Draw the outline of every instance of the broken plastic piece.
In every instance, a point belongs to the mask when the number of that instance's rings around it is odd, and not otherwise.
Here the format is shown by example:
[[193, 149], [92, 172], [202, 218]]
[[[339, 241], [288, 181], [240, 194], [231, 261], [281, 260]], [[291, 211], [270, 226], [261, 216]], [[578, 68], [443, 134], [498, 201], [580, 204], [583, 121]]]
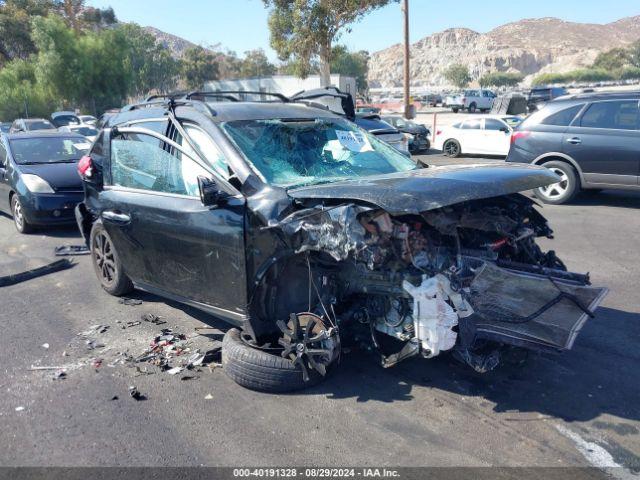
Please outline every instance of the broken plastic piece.
[[129, 386], [129, 394], [134, 400], [138, 401], [146, 399], [146, 397], [140, 393], [136, 386]]
[[55, 246], [54, 253], [57, 256], [63, 256], [82, 255], [86, 255], [90, 254], [89, 248], [85, 245], [64, 245], [56, 247]]
[[175, 375], [183, 371], [184, 369], [184, 367], [175, 367], [165, 371], [170, 375]]
[[160, 317], [154, 314], [150, 313], [146, 313], [141, 316], [141, 320], [157, 325], [161, 325], [166, 323], [166, 321], [161, 320]]
[[49, 274], [68, 269], [76, 265], [67, 259], [62, 259], [44, 266], [23, 272], [6, 276], [0, 277], [0, 287], [10, 286], [32, 279]]
[[129, 298], [127, 297], [122, 297], [119, 299], [119, 303], [124, 305], [133, 306], [140, 305], [144, 302], [142, 300]]

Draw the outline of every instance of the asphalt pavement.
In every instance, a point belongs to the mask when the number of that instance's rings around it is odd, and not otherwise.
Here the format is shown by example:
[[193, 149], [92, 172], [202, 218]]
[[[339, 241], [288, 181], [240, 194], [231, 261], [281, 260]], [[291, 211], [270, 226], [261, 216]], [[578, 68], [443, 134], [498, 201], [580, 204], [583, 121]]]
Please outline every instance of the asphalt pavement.
[[[217, 344], [228, 325], [200, 312], [141, 292], [134, 295], [142, 305], [123, 305], [100, 289], [88, 257], [74, 257], [75, 268], [0, 289], [2, 389], [0, 443], [0, 465], [59, 466], [285, 466], [290, 465], [357, 466], [580, 466], [613, 467], [612, 474], [620, 479], [640, 472], [640, 265], [638, 253], [640, 194], [608, 191], [580, 197], [571, 205], [542, 208], [556, 232], [556, 239], [542, 242], [546, 248], [553, 248], [574, 272], [591, 272], [593, 284], [609, 286], [610, 292], [594, 319], [587, 322], [572, 351], [561, 355], [533, 354], [523, 363], [514, 362], [481, 376], [444, 355], [432, 360], [413, 359], [385, 371], [366, 352], [348, 352], [334, 376], [318, 386], [296, 394], [276, 395], [252, 392], [236, 385], [218, 368], [199, 368], [173, 376], [149, 366], [146, 372], [119, 363], [126, 353], [139, 356], [164, 326], [185, 334], [193, 348]], [[41, 231], [31, 235], [18, 235], [10, 218], [0, 215], [0, 276], [52, 262], [54, 246], [81, 243], [74, 228]], [[99, 345], [93, 351], [80, 333], [97, 324], [110, 327], [105, 333], [92, 335]], [[146, 322], [124, 328], [147, 312], [160, 316], [167, 324], [159, 326]], [[32, 366], [68, 366], [66, 378], [54, 379], [52, 370], [30, 370]], [[146, 399], [137, 401], [127, 395], [129, 386], [136, 386]], [[447, 162], [436, 156], [425, 157], [427, 164]], [[463, 158], [460, 163], [480, 161]]]

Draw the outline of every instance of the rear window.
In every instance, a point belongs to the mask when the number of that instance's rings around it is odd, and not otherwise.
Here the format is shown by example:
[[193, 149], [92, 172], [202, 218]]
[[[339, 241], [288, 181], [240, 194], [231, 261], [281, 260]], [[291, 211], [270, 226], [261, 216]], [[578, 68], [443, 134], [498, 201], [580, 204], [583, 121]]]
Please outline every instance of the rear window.
[[97, 129], [89, 127], [77, 127], [79, 128], [74, 128], [73, 131], [80, 134], [84, 136], [94, 136], [98, 133]]
[[25, 124], [27, 130], [40, 130], [55, 129], [55, 128], [50, 122], [43, 120], [41, 121], [26, 121]]
[[477, 130], [481, 129], [481, 120], [479, 119], [475, 119], [471, 120], [468, 120], [463, 123], [461, 127], [462, 129], [466, 129]]
[[569, 126], [572, 122], [576, 116], [582, 109], [584, 106], [584, 104], [579, 104], [559, 111], [543, 119], [540, 123], [545, 125], [564, 126]]
[[46, 137], [44, 138], [23, 138], [10, 140], [11, 151], [16, 162], [21, 165], [32, 164], [65, 163], [77, 161], [87, 152], [90, 146], [86, 139], [75, 137]]
[[625, 101], [612, 101], [595, 103], [589, 106], [587, 110], [583, 115], [580, 122], [580, 126], [590, 128], [614, 129], [625, 130], [638, 130], [639, 126], [639, 105], [637, 100], [627, 100]]

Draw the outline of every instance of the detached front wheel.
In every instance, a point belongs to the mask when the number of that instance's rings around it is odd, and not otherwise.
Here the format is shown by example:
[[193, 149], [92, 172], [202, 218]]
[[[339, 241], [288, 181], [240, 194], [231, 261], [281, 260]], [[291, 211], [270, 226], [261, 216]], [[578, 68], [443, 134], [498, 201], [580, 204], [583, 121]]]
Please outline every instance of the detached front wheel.
[[292, 315], [288, 324], [279, 325], [284, 334], [277, 344], [258, 345], [245, 333], [237, 329], [228, 330], [223, 339], [222, 356], [223, 369], [227, 376], [243, 387], [253, 390], [275, 393], [289, 392], [303, 389], [320, 383], [329, 373], [339, 357], [340, 345], [337, 333], [326, 327], [320, 318], [312, 314]]

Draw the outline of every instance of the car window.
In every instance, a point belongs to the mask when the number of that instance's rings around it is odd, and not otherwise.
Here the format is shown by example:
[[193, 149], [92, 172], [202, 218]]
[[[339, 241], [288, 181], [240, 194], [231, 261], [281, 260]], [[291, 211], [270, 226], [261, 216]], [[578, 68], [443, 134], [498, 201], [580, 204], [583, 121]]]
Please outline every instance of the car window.
[[638, 130], [639, 126], [639, 109], [637, 100], [625, 100], [621, 101], [611, 101], [592, 103], [581, 117], [580, 126], [590, 128], [614, 129], [627, 130]]
[[540, 123], [545, 125], [564, 126], [569, 126], [572, 122], [576, 116], [582, 109], [584, 106], [584, 104], [579, 104], [569, 108], [561, 110], [555, 113], [544, 118]]
[[[138, 134], [134, 136], [126, 135], [121, 138], [113, 139], [111, 143], [111, 172], [113, 185], [131, 188], [195, 197], [199, 196], [197, 177], [202, 174], [206, 176], [208, 172], [184, 154], [181, 158], [160, 147], [160, 142], [153, 141], [143, 134]], [[153, 140], [159, 140], [152, 136]]]
[[37, 120], [33, 121], [25, 121], [25, 125], [26, 129], [30, 131], [35, 130], [40, 130], [55, 129], [54, 125], [53, 125], [49, 122], [45, 120]]
[[462, 129], [479, 130], [481, 129], [481, 125], [482, 123], [481, 119], [474, 119], [470, 120], [464, 121], [461, 127]]
[[9, 141], [14, 160], [20, 165], [33, 164], [70, 163], [77, 161], [88, 151], [90, 145], [85, 138], [77, 136], [71, 137], [61, 137], [23, 138], [16, 138]]
[[488, 118], [486, 119], [485, 120], [485, 130], [499, 131], [502, 129], [508, 128], [507, 127], [503, 122], [496, 119]]
[[[203, 160], [207, 161], [213, 168], [218, 175], [225, 179], [229, 179], [230, 175], [230, 171], [225, 158], [217, 146], [208, 134], [198, 127], [186, 123], [183, 127], [188, 136], [195, 144], [205, 157]], [[176, 142], [184, 148], [187, 153], [193, 156], [198, 156], [197, 151], [196, 153], [189, 143], [184, 141], [180, 134], [176, 132]], [[177, 152], [177, 155], [180, 159], [183, 156], [181, 152]]]
[[6, 165], [7, 153], [5, 148], [3, 144], [0, 141], [0, 167], [3, 167], [3, 169]]

